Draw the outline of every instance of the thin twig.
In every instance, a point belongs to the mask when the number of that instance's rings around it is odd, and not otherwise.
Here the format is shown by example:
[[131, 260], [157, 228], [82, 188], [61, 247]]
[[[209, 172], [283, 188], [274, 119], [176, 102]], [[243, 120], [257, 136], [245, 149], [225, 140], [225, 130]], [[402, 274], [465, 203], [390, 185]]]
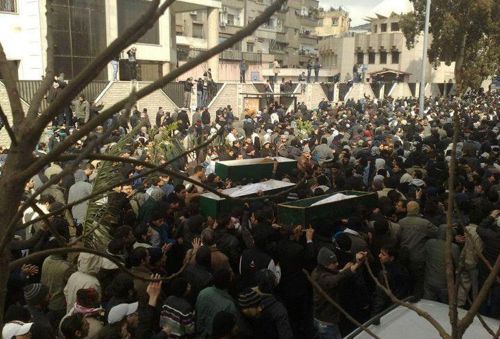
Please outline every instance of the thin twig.
[[0, 119], [2, 119], [2, 121], [5, 127], [11, 141], [12, 145], [17, 146], [18, 143], [17, 140], [16, 136], [12, 128], [4, 111], [3, 110], [1, 104], [0, 107]]
[[430, 314], [414, 305], [410, 303], [403, 301], [399, 299], [388, 289], [383, 286], [378, 280], [375, 276], [367, 259], [365, 265], [369, 274], [378, 287], [390, 298], [392, 302], [404, 307], [408, 308], [416, 313], [421, 317], [425, 319], [437, 330], [439, 334], [443, 339], [448, 339], [452, 337], [448, 334], [438, 321], [433, 318]]
[[355, 325], [363, 330], [369, 334], [372, 338], [381, 339], [375, 334], [368, 328], [359, 322], [354, 318], [329, 296], [327, 292], [325, 292], [322, 288], [311, 276], [307, 270], [304, 269], [302, 270], [306, 277], [313, 287], [315, 289], [332, 305], [338, 310], [350, 321]]

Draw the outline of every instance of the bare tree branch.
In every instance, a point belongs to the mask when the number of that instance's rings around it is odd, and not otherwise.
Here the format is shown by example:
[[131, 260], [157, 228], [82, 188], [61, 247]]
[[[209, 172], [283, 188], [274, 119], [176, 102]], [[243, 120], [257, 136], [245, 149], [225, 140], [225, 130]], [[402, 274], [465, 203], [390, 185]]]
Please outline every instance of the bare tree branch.
[[13, 74], [13, 69], [9, 65], [6, 55], [3, 48], [2, 44], [0, 42], [0, 72], [3, 77], [4, 84], [6, 88], [13, 118], [13, 129], [16, 130], [20, 127], [20, 123], [24, 120], [24, 114], [19, 93], [17, 87], [14, 75]]
[[[495, 337], [495, 333], [488, 325], [485, 321], [483, 317], [482, 317], [480, 313], [477, 313], [476, 315], [478, 319], [487, 332], [492, 335], [493, 339]], [[468, 299], [467, 297], [469, 303], [472, 304], [472, 301], [469, 296]]]
[[23, 265], [27, 263], [42, 259], [50, 255], [58, 254], [79, 253], [88, 253], [96, 255], [107, 259], [114, 263], [120, 270], [129, 275], [135, 279], [139, 279], [143, 281], [159, 281], [157, 280], [165, 281], [170, 280], [180, 275], [184, 271], [188, 264], [188, 262], [184, 263], [180, 270], [168, 276], [164, 277], [160, 279], [155, 279], [145, 278], [132, 272], [126, 268], [122, 262], [111, 255], [94, 249], [82, 247], [61, 247], [63, 248], [58, 248], [40, 251], [33, 253], [21, 258], [10, 262], [9, 266], [9, 270], [13, 271], [12, 270]]
[[[136, 94], [138, 100], [161, 88], [187, 71], [193, 68], [230, 47], [245, 37], [253, 33], [260, 25], [264, 23], [271, 17], [273, 13], [279, 9], [286, 0], [277, 0], [260, 15], [254, 19], [251, 23], [228, 39], [207, 51], [200, 54], [200, 55], [151, 84], [139, 90]], [[38, 160], [20, 175], [30, 177], [38, 172], [44, 166], [54, 160], [65, 151], [73, 144], [123, 108], [129, 99], [125, 98], [99, 114], [67, 138], [48, 154], [44, 157]], [[57, 107], [56, 102], [53, 107]]]
[[53, 32], [54, 26], [54, 16], [52, 6], [52, 0], [46, 0], [46, 9], [47, 31], [46, 39], [47, 41], [46, 60], [47, 64], [46, 65], [45, 76], [40, 86], [35, 93], [30, 103], [30, 107], [28, 108], [27, 115], [30, 119], [34, 119], [37, 115], [45, 95], [50, 88], [52, 83], [54, 79], [54, 47], [55, 44]]
[[477, 296], [474, 300], [471, 306], [464, 317], [457, 322], [457, 327], [461, 334], [465, 331], [472, 322], [475, 316], [478, 312], [480, 307], [487, 297], [491, 287], [494, 283], [500, 271], [500, 255], [499, 255], [492, 270], [489, 274]]
[[366, 259], [365, 265], [372, 279], [376, 284], [391, 300], [394, 303], [407, 308], [415, 312], [421, 317], [425, 319], [437, 330], [439, 334], [443, 339], [448, 339], [452, 337], [448, 334], [445, 330], [430, 314], [426, 312], [414, 305], [410, 303], [402, 301], [396, 297], [393, 293], [378, 281], [373, 272], [367, 260]]
[[[65, 246], [66, 244], [66, 240], [53, 226], [51, 222], [49, 222], [47, 218], [44, 218], [43, 222], [44, 222], [46, 226], [56, 239], [60, 246]], [[41, 216], [44, 217], [45, 213], [40, 207], [39, 208], [33, 200], [30, 205], [33, 209], [35, 211]]]
[[452, 253], [453, 229], [452, 217], [454, 208], [455, 195], [454, 191], [455, 187], [456, 151], [458, 138], [460, 117], [457, 110], [453, 117], [453, 132], [451, 158], [449, 167], [448, 190], [448, 202], [446, 218], [447, 224], [445, 251], [445, 258], [446, 276], [449, 305], [449, 313], [451, 328], [454, 333], [458, 319], [457, 292], [459, 284], [455, 284], [455, 271]]
[[1, 105], [0, 106], [0, 119], [2, 119], [2, 123], [3, 122], [12, 144], [15, 146], [18, 144], [16, 136], [14, 132], [11, 127], [7, 117]]
[[355, 325], [363, 330], [369, 334], [372, 338], [381, 339], [377, 335], [372, 332], [369, 328], [360, 323], [354, 318], [346, 311], [325, 292], [321, 287], [311, 276], [307, 270], [304, 269], [302, 270], [306, 277], [313, 287], [315, 289], [332, 305], [338, 310], [350, 321]]

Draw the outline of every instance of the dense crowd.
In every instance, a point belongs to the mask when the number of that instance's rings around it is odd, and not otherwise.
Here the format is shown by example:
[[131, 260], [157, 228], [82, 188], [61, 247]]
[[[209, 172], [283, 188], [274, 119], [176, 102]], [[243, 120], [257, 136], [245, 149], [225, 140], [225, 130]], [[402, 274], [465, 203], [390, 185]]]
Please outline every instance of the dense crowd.
[[[425, 112], [419, 112], [415, 98], [353, 101], [331, 103], [324, 99], [314, 110], [302, 103], [292, 113], [279, 103], [271, 103], [261, 111], [247, 111], [239, 118], [228, 105], [211, 114], [205, 106], [190, 112], [184, 108], [169, 113], [160, 108], [153, 123], [135, 107], [130, 116], [119, 114], [72, 148], [77, 153], [90, 142], [108, 133], [95, 150], [103, 153], [140, 123], [137, 133], [118, 155], [162, 164], [173, 155], [155, 155], [156, 145], [182, 144], [187, 149], [214, 137], [213, 143], [168, 165], [171, 169], [191, 180], [158, 174], [141, 177], [145, 166], [121, 162], [113, 166], [113, 176], [134, 179], [107, 195], [106, 206], [111, 238], [103, 250], [109, 258], [87, 253], [48, 256], [10, 272], [3, 338], [95, 338], [340, 338], [356, 328], [308, 281], [308, 276], [360, 323], [390, 307], [391, 301], [373, 281], [364, 262], [368, 262], [378, 280], [386, 282], [396, 297], [448, 302], [445, 253], [447, 195], [454, 115], [461, 117], [454, 186], [453, 235], [452, 254], [458, 282], [458, 305], [467, 309], [490, 272], [481, 255], [493, 265], [500, 253], [499, 144], [498, 94], [472, 92], [460, 98], [428, 98]], [[240, 181], [221, 180], [214, 171], [216, 161], [277, 156], [297, 159], [297, 170], [274, 179], [298, 183], [295, 189], [282, 196], [234, 204], [232, 212], [215, 218], [203, 216], [198, 201], [206, 189], [217, 190], [251, 183], [251, 177]], [[373, 210], [361, 205], [346, 219], [328, 220], [314, 229], [302, 224], [291, 227], [276, 224], [276, 204], [291, 199], [301, 199], [346, 190], [377, 192], [379, 202]], [[44, 213], [59, 211], [63, 205], [90, 195], [102, 162], [82, 163], [77, 171], [51, 186], [38, 198], [37, 205]], [[10, 244], [12, 260], [30, 253], [60, 246], [44, 221], [20, 229]], [[87, 231], [88, 203], [79, 203], [47, 220], [68, 241]], [[65, 163], [53, 162], [25, 186], [25, 199], [64, 167]], [[496, 281], [481, 309], [481, 314], [500, 318], [500, 284]], [[36, 151], [42, 156], [71, 132], [71, 125], [63, 125]], [[38, 211], [26, 209], [22, 222], [27, 223], [39, 217]], [[142, 279], [172, 276], [160, 283]], [[117, 267], [116, 261], [127, 267], [128, 273]]]

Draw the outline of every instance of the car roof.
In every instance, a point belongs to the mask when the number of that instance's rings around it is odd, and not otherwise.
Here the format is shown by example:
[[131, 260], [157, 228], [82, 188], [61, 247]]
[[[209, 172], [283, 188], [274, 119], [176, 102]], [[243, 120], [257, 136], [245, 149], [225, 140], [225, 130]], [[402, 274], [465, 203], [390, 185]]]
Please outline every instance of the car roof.
[[[381, 317], [380, 321], [380, 325], [370, 325], [368, 328], [381, 338], [387, 339], [398, 338], [410, 339], [433, 338], [439, 338], [437, 330], [426, 320], [404, 306], [399, 306]], [[421, 300], [414, 305], [427, 312], [442, 325], [445, 330], [450, 334], [450, 324], [448, 314], [448, 305], [433, 301], [427, 300]], [[474, 320], [468, 328], [463, 337], [465, 339], [470, 339], [489, 338], [491, 336], [482, 325], [476, 316]], [[484, 321], [495, 331], [499, 328], [500, 321], [487, 317], [483, 317]], [[372, 338], [370, 335], [363, 331], [357, 335], [347, 337], [358, 339], [367, 338]], [[466, 314], [465, 310], [459, 309], [459, 318], [461, 318]]]

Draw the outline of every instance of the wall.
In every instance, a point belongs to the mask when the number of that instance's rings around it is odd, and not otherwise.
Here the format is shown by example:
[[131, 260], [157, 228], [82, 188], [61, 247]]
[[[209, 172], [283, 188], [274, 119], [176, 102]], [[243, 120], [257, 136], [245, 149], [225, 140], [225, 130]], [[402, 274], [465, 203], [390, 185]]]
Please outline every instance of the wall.
[[[219, 61], [219, 82], [232, 81], [239, 82], [239, 61], [233, 62], [223, 61]], [[207, 62], [189, 71], [182, 75], [177, 81], [182, 81], [190, 77], [197, 79], [203, 77], [203, 73], [208, 69]], [[258, 81], [263, 81], [262, 70], [268, 66], [267, 64], [259, 65], [247, 64], [246, 81], [250, 81], [252, 72], [259, 72], [259, 77]], [[179, 62], [180, 66], [186, 62]]]
[[40, 16], [39, 1], [35, 0], [18, 1], [18, 13], [14, 14], [0, 13], [0, 31], [2, 33], [0, 38], [8, 60], [20, 60], [18, 76], [20, 80], [40, 80], [44, 72], [44, 63], [42, 53], [42, 46], [40, 29]]

